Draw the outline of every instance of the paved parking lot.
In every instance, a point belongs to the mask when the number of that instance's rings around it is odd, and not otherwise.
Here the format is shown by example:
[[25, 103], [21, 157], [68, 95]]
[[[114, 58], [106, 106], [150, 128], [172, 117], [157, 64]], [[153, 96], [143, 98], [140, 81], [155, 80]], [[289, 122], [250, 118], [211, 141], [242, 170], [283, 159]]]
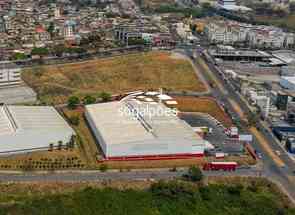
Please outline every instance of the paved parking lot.
[[187, 122], [190, 126], [195, 127], [206, 127], [214, 129], [212, 130], [214, 131], [210, 134], [206, 134], [208, 135], [204, 138], [207, 140], [212, 144], [215, 146], [221, 146], [222, 144], [227, 138], [226, 133], [225, 135], [223, 127], [217, 125], [213, 120], [209, 118], [204, 115], [193, 114], [187, 113], [183, 113], [180, 118]]

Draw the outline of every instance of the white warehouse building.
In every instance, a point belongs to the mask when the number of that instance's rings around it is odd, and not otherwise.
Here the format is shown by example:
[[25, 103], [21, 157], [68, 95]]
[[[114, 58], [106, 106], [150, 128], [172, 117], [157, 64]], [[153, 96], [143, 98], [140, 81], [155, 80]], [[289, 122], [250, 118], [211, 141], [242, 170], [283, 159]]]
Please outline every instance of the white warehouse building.
[[185, 158], [203, 156], [206, 141], [199, 137], [187, 123], [180, 119], [168, 108], [161, 103], [155, 102], [145, 102], [134, 99], [130, 99], [127, 101], [115, 102], [87, 105], [85, 115], [90, 127], [104, 154], [105, 159], [111, 160], [154, 159], [162, 159]]
[[29, 152], [40, 150], [46, 150], [57, 147], [60, 145], [64, 146], [74, 140], [75, 133], [71, 127], [67, 123], [58, 113], [53, 107], [41, 106], [13, 106], [0, 104], [0, 155], [6, 155]]

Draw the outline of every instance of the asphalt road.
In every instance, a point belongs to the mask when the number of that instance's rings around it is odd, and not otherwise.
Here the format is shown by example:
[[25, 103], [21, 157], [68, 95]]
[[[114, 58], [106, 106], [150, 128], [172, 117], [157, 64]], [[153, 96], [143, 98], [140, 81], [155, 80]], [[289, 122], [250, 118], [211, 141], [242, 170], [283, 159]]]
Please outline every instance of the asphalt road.
[[[254, 140], [252, 144], [256, 150], [262, 152], [262, 174], [271, 179], [275, 180], [280, 183], [283, 187], [294, 200], [295, 198], [295, 180], [292, 180], [294, 177], [295, 164], [278, 145], [273, 137], [268, 130], [263, 127], [260, 120], [257, 125], [258, 130], [262, 133], [272, 151], [279, 150], [282, 154], [280, 157], [286, 165], [283, 167], [279, 167], [273, 160], [269, 155], [263, 148], [257, 140]], [[211, 88], [212, 95], [222, 103], [223, 103], [230, 112], [233, 118], [238, 119], [242, 121], [239, 115], [236, 111], [232, 106], [231, 100], [238, 104], [241, 109], [245, 114], [250, 113], [250, 109], [248, 107], [240, 97], [236, 89], [233, 88], [232, 85], [227, 82], [225, 82], [212, 63], [206, 62], [208, 66], [210, 71], [205, 71], [201, 66], [196, 63], [195, 64], [202, 73], [206, 73], [207, 72], [212, 73], [225, 89], [225, 91], [221, 91], [218, 87]], [[192, 50], [186, 49], [188, 56], [193, 56]], [[246, 132], [250, 133], [246, 127], [241, 128]], [[201, 53], [198, 53], [198, 57], [201, 57]]]
[[[150, 180], [171, 179], [178, 178], [188, 171], [184, 170], [170, 171], [167, 169], [160, 170], [133, 171], [127, 172], [110, 172], [88, 171], [60, 173], [52, 173], [40, 174], [36, 173], [16, 174], [0, 174], [0, 182], [89, 182], [109, 180]], [[254, 176], [252, 177], [261, 176], [260, 171], [252, 169], [240, 169], [234, 172], [214, 171], [204, 172], [204, 176], [230, 176], [228, 175], [237, 176]]]

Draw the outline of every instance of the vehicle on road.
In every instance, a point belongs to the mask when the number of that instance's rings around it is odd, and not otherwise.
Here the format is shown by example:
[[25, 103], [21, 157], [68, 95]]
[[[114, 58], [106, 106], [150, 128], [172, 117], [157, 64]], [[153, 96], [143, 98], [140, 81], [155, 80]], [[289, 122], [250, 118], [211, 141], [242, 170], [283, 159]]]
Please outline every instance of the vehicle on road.
[[208, 171], [216, 171], [220, 170], [227, 171], [235, 171], [238, 166], [237, 162], [211, 162], [204, 164], [203, 169], [203, 170]]

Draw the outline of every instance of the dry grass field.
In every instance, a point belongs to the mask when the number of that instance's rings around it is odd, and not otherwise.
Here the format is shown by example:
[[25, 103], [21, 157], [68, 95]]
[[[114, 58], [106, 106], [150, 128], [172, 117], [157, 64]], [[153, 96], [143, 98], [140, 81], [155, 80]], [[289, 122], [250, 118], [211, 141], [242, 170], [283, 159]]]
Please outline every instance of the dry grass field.
[[53, 103], [57, 104], [65, 102], [69, 96], [74, 95], [81, 97], [87, 95], [96, 95], [103, 91], [113, 93], [121, 93], [140, 89], [145, 90], [164, 88], [169, 91], [195, 91], [202, 92], [206, 90], [205, 86], [198, 78], [194, 72], [190, 62], [184, 59], [176, 59], [172, 57], [166, 52], [148, 52], [104, 59], [86, 61], [77, 63], [36, 67], [28, 69], [23, 72], [23, 78], [28, 85], [34, 88], [42, 102], [49, 103]]
[[197, 97], [174, 97], [175, 99], [178, 103], [175, 107], [179, 110], [183, 112], [195, 112], [206, 113], [217, 119], [219, 121], [226, 127], [228, 127], [232, 126], [232, 122], [228, 115], [224, 112], [214, 99], [207, 97], [195, 98]]

